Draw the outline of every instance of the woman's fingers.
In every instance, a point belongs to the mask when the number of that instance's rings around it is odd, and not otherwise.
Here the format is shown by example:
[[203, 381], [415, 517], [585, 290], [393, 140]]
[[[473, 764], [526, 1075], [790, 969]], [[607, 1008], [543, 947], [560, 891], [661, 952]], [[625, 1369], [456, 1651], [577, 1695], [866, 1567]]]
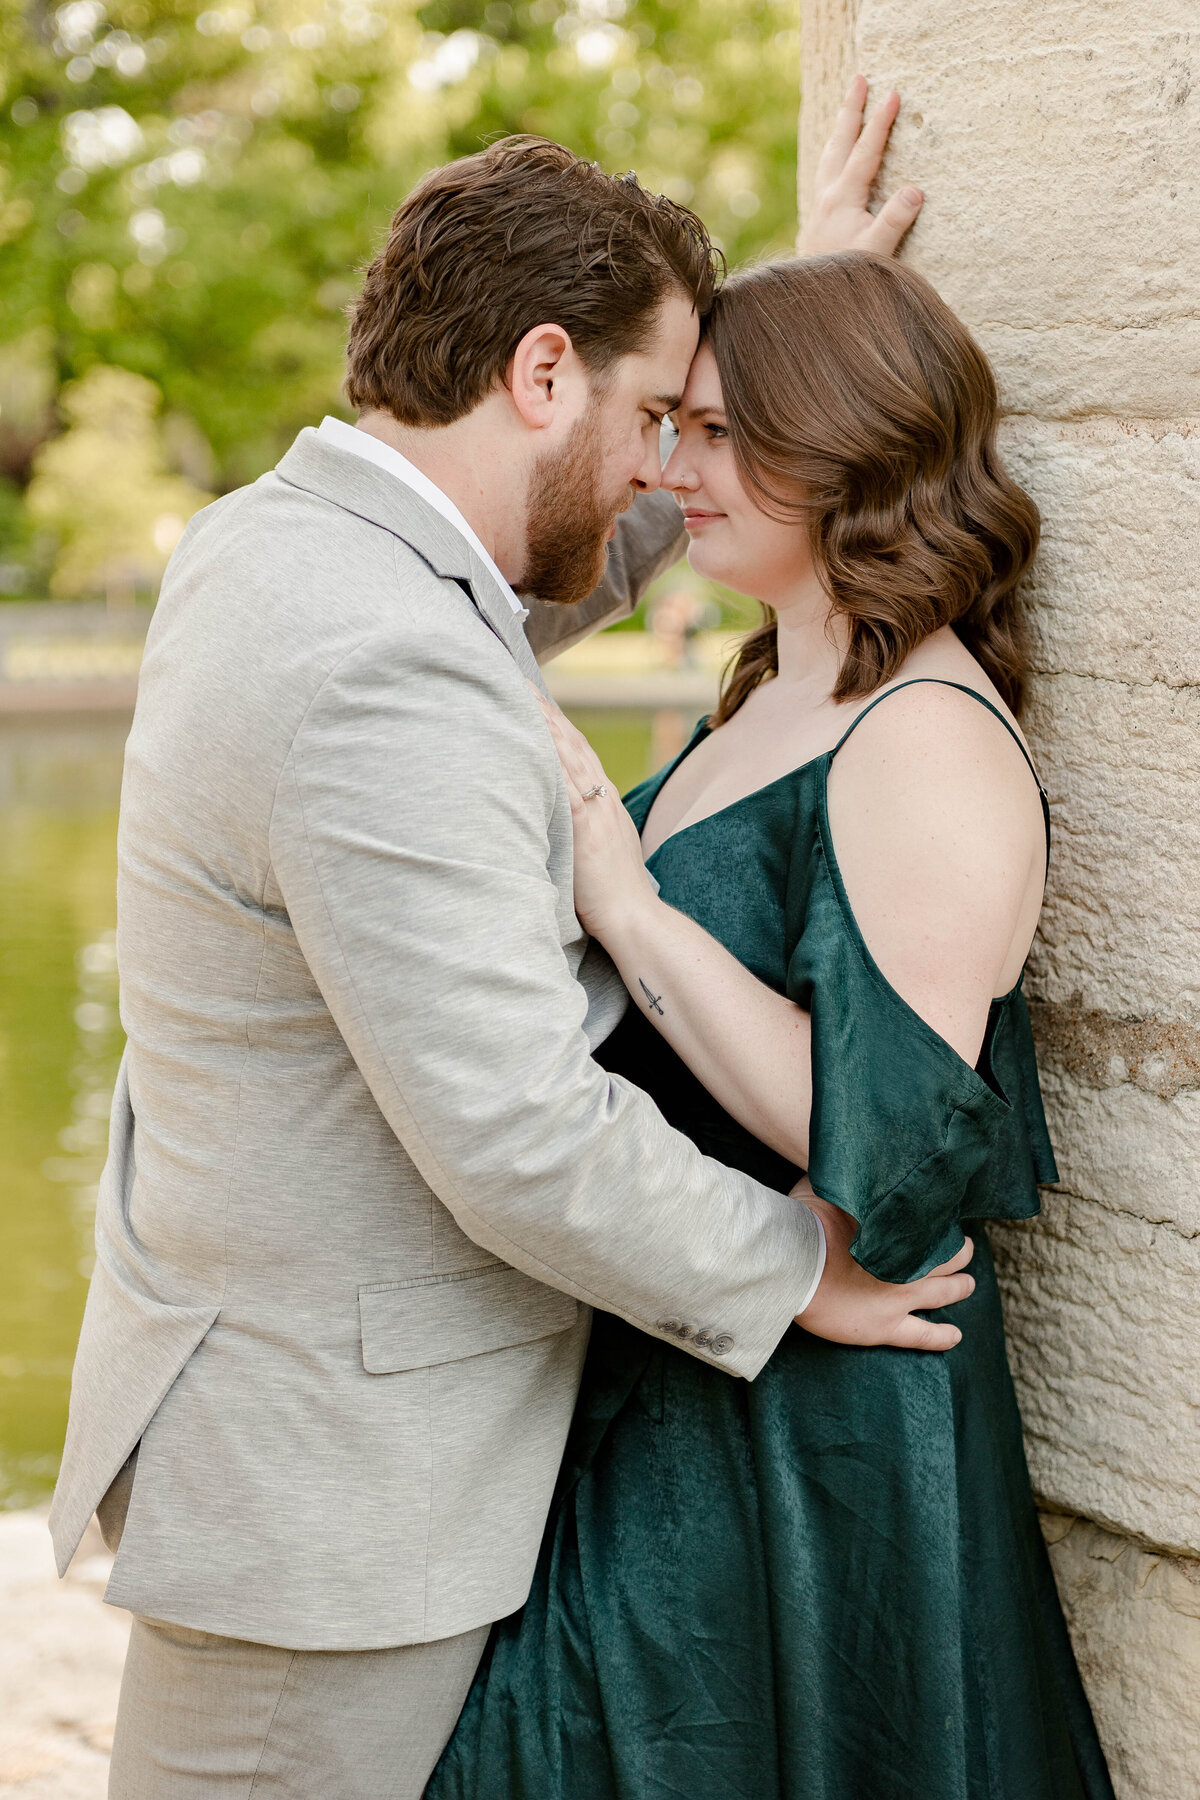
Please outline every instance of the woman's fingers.
[[812, 203], [798, 249], [806, 255], [858, 249], [886, 256], [893, 255], [920, 212], [925, 198], [917, 187], [907, 186], [891, 196], [876, 216], [870, 212], [869, 201], [900, 106], [900, 96], [892, 89], [863, 122], [868, 84], [858, 75], [850, 86], [818, 165]]
[[529, 683], [546, 721], [556, 746], [560, 753], [569, 744], [571, 729], [570, 723], [557, 705], [541, 693]]
[[886, 256], [894, 254], [904, 236], [916, 220], [924, 203], [924, 196], [921, 190], [913, 186], [907, 186], [891, 196], [864, 233], [860, 243], [862, 249]]
[[554, 708], [546, 713], [553, 738], [561, 759], [575, 772], [585, 772], [594, 765], [598, 766], [598, 759], [585, 738], [558, 709]]
[[611, 788], [600, 760], [586, 740], [569, 745], [568, 755], [571, 771], [582, 792], [587, 792], [598, 786]]
[[577, 785], [576, 757], [562, 727], [561, 717], [544, 705], [543, 710], [550, 731], [551, 737], [569, 788], [573, 790]]
[[819, 160], [816, 179], [818, 187], [826, 186], [842, 172], [859, 136], [868, 90], [867, 80], [861, 75], [856, 75], [852, 80], [837, 115], [833, 129]]
[[588, 741], [557, 707], [534, 689], [568, 781], [582, 793], [597, 785], [608, 785], [600, 760]]
[[891, 90], [869, 115], [846, 162], [843, 177], [844, 184], [855, 199], [864, 204], [879, 170], [890, 132], [900, 108], [900, 96], [896, 90]]

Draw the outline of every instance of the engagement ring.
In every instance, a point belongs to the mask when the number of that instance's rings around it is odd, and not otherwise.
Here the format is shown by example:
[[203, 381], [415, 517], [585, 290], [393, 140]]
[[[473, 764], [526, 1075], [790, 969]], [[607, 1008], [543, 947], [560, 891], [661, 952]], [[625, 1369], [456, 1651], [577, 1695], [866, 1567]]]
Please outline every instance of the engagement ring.
[[586, 801], [599, 797], [605, 797], [608, 791], [607, 786], [603, 785], [597, 785], [592, 788], [583, 794], [582, 798]]

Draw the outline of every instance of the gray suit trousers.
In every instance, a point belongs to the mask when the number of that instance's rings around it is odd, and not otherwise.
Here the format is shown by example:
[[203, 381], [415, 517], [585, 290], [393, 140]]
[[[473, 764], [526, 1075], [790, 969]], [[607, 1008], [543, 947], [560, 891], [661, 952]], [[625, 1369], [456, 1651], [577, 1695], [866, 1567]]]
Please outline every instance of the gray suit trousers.
[[[249, 1642], [135, 1616], [123, 1676], [110, 1771], [109, 1800], [383, 1800], [418, 1800], [458, 1718], [490, 1629], [488, 1624], [442, 1640], [368, 1651], [299, 1651]], [[118, 1548], [136, 1471], [136, 1455], [126, 1464], [98, 1509], [102, 1533], [111, 1551]]]
[[371, 1651], [299, 1651], [260, 1645], [135, 1616], [120, 1697], [110, 1773], [109, 1800], [338, 1800], [418, 1800], [457, 1719], [489, 1633], [486, 1625], [448, 1639]]

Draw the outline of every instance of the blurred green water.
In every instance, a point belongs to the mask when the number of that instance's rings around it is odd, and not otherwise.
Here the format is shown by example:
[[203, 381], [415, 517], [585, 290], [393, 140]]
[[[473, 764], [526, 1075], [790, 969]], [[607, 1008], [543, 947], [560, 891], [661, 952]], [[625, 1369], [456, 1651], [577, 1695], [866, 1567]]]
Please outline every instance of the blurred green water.
[[55, 1474], [65, 1420], [70, 1365], [90, 1269], [92, 1204], [106, 1136], [107, 1104], [120, 1047], [113, 962], [115, 831], [124, 726], [118, 721], [6, 724], [0, 730], [0, 1506], [23, 1506], [46, 1494]]
[[[115, 845], [124, 720], [0, 721], [0, 1509], [30, 1505], [46, 1497], [56, 1474], [65, 1424], [70, 1368], [91, 1266], [94, 1195], [104, 1153], [109, 1098], [121, 1047], [113, 954]], [[594, 712], [575, 716], [595, 745], [613, 781], [625, 791], [674, 750], [694, 721], [671, 714]]]

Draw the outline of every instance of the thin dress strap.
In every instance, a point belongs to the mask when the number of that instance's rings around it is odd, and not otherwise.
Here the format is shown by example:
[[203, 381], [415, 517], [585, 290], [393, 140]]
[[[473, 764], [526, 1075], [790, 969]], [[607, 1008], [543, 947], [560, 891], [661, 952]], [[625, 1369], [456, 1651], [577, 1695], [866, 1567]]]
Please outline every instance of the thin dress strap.
[[942, 678], [921, 677], [902, 682], [878, 695], [854, 718], [830, 753], [830, 759], [834, 758], [852, 733], [873, 708], [892, 694], [912, 685], [928, 684], [949, 686], [971, 697], [993, 714], [1013, 739], [1027, 764], [1038, 788], [1041, 799], [1046, 830], [1047, 854], [1050, 847], [1050, 826], [1048, 797], [1027, 749], [1020, 736], [998, 708], [994, 704], [972, 687]]

